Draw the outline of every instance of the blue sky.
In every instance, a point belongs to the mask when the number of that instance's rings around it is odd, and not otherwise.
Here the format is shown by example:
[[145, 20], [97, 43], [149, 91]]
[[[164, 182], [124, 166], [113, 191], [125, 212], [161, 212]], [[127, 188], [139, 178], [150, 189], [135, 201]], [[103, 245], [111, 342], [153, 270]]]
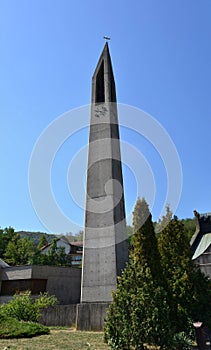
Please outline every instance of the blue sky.
[[[207, 0], [200, 2], [195, 0], [159, 1], [153, 0], [115, 1], [102, 1], [42, 0], [21, 1], [1, 0], [0, 5], [0, 42], [1, 46], [0, 65], [0, 116], [1, 120], [0, 155], [1, 170], [0, 175], [0, 227], [12, 226], [17, 230], [47, 231], [37, 216], [31, 203], [28, 185], [28, 171], [31, 154], [35, 143], [45, 128], [58, 117], [67, 111], [90, 103], [91, 89], [91, 78], [104, 44], [103, 35], [111, 36], [110, 47], [116, 83], [118, 101], [144, 110], [161, 123], [171, 137], [178, 151], [182, 165], [183, 183], [181, 198], [176, 214], [181, 218], [192, 217], [194, 208], [201, 212], [211, 212], [211, 164], [210, 160], [211, 148], [210, 136], [211, 116], [211, 48], [210, 44], [211, 32], [211, 1]], [[55, 197], [62, 210], [83, 227], [83, 209], [78, 208], [70, 198], [66, 179], [70, 158], [88, 142], [88, 132], [87, 127], [65, 142], [55, 158], [52, 169], [52, 186]], [[156, 200], [152, 212], [155, 221], [159, 215], [166, 189], [165, 171], [158, 156], [150, 144], [122, 128], [121, 133], [122, 139], [133, 144], [141, 150], [152, 168], [156, 183]], [[124, 165], [124, 180], [127, 212], [131, 212], [137, 196], [134, 174]], [[84, 183], [81, 187], [83, 199]], [[38, 170], [42, 173], [42, 163]], [[68, 231], [75, 231], [71, 226]], [[85, 179], [84, 169], [82, 165], [82, 171]]]

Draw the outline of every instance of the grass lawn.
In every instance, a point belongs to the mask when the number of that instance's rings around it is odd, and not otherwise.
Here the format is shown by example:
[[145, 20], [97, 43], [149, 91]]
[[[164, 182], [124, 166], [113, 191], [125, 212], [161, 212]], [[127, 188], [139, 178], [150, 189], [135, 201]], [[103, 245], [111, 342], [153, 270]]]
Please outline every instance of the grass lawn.
[[32, 338], [14, 339], [10, 339], [6, 340], [0, 339], [0, 350], [46, 350], [50, 349], [61, 350], [63, 349], [68, 350], [107, 350], [111, 349], [103, 342], [103, 333], [85, 332], [80, 332], [70, 328], [61, 328], [51, 327], [50, 330], [51, 330], [49, 335], [43, 335]]

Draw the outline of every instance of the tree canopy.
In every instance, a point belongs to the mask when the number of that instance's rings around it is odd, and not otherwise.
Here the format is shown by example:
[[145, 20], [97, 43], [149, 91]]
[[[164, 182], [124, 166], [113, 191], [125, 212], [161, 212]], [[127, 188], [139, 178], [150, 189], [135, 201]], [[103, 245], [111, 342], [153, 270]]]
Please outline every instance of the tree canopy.
[[118, 280], [117, 290], [113, 294], [113, 301], [108, 311], [105, 329], [105, 339], [113, 349], [131, 349], [133, 345], [137, 349], [145, 349], [145, 343], [152, 344], [156, 344], [162, 347], [169, 346], [169, 341], [172, 337], [172, 329], [169, 325], [170, 319], [170, 309], [168, 303], [168, 297], [162, 282], [163, 281], [157, 242], [151, 215], [146, 200], [138, 198], [133, 214], [133, 225], [134, 229], [133, 242], [134, 248], [130, 254], [130, 260], [122, 275]]
[[71, 266], [71, 256], [68, 254], [66, 254], [63, 247], [57, 248], [56, 245], [56, 239], [54, 238], [50, 247], [48, 254], [42, 254], [41, 249], [47, 242], [46, 235], [42, 235], [37, 246], [31, 239], [25, 237], [21, 238], [19, 234], [15, 232], [13, 228], [9, 227], [10, 228], [0, 229], [0, 258], [1, 258], [10, 265], [14, 266], [17, 265], [26, 265], [30, 264], [43, 265], [70, 266]]
[[185, 232], [183, 223], [175, 216], [174, 216], [158, 237], [158, 245], [161, 258], [161, 263], [169, 289], [169, 295], [171, 296], [173, 312], [175, 316], [175, 322], [178, 332], [183, 330], [184, 326], [198, 320], [202, 321], [211, 327], [211, 282], [202, 273], [199, 268], [195, 265], [191, 259], [191, 254], [188, 237]]
[[175, 349], [179, 350], [190, 349], [190, 341], [193, 336], [193, 321], [198, 320], [211, 327], [211, 283], [201, 272], [192, 261], [189, 243], [189, 238], [183, 224], [177, 217], [173, 217], [169, 207], [166, 214], [159, 223], [161, 231], [155, 234], [151, 215], [146, 200], [138, 198], [133, 213], [133, 248], [130, 253], [130, 260], [122, 275], [118, 280], [117, 288], [113, 295], [113, 300], [108, 311], [105, 327], [105, 338], [112, 349], [146, 349], [146, 344], [160, 346], [160, 349]]

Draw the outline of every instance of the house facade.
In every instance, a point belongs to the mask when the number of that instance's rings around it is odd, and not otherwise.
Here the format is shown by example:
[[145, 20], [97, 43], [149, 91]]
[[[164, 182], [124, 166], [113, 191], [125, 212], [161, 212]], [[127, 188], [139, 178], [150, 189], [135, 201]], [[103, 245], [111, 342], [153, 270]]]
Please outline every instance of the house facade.
[[[83, 248], [83, 242], [73, 242], [69, 243], [68, 240], [62, 237], [56, 240], [56, 245], [57, 249], [64, 247], [65, 253], [71, 255], [71, 267], [65, 266], [52, 266], [34, 265], [14, 266], [10, 266], [0, 258], [0, 304], [7, 302], [12, 298], [15, 293], [30, 290], [32, 295], [35, 296], [42, 292], [47, 292], [52, 295], [55, 295], [59, 301], [59, 305], [65, 305], [76, 304], [80, 302], [81, 284], [81, 271], [80, 267], [82, 262]], [[48, 254], [51, 244], [52, 243], [48, 243], [40, 250], [44, 254]]]
[[200, 214], [195, 209], [194, 213], [196, 225], [196, 230], [194, 234], [191, 239], [190, 243], [193, 254], [192, 259], [200, 268], [203, 273], [211, 279], [211, 213]]
[[[62, 246], [64, 249], [66, 254], [69, 254], [71, 257], [71, 262], [72, 266], [81, 266], [82, 262], [83, 250], [83, 242], [69, 242], [65, 237], [61, 237], [61, 238], [56, 239], [56, 245], [57, 249], [61, 248]], [[50, 248], [52, 243], [48, 243], [43, 247], [41, 248], [41, 252], [44, 254], [48, 254]]]
[[71, 262], [72, 266], [80, 266], [82, 265], [83, 249], [83, 242], [71, 242], [70, 244], [71, 250], [70, 248]]

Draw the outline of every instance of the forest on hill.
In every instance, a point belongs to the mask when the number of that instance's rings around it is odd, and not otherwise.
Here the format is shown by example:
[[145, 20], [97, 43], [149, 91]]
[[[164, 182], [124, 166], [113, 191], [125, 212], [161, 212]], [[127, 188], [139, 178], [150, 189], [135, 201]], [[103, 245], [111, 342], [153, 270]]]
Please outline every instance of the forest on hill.
[[[21, 238], [25, 238], [29, 239], [37, 246], [38, 246], [41, 239], [44, 236], [47, 242], [50, 243], [55, 239], [60, 238], [63, 236], [70, 242], [79, 242], [83, 241], [83, 231], [79, 231], [78, 233], [74, 234], [70, 232], [65, 234], [51, 234], [44, 232], [38, 232], [22, 231], [18, 231], [15, 233], [19, 234]], [[182, 219], [180, 220], [184, 226], [185, 233], [188, 239], [189, 240], [190, 240], [195, 231], [195, 220], [190, 218], [185, 218], [187, 219]], [[127, 236], [130, 237], [133, 235], [133, 227], [129, 225], [128, 224], [126, 228], [127, 230]], [[156, 225], [155, 221], [153, 225]]]
[[21, 238], [26, 238], [31, 240], [35, 245], [39, 245], [39, 243], [42, 237], [44, 236], [47, 242], [50, 243], [55, 239], [65, 236], [68, 241], [71, 242], [78, 242], [83, 240], [83, 231], [79, 231], [78, 233], [74, 234], [70, 232], [71, 233], [61, 234], [51, 234], [44, 232], [40, 232], [22, 231], [17, 231], [16, 233], [20, 235]]
[[[21, 231], [17, 232], [11, 227], [7, 227], [9, 228], [0, 229], [0, 258], [8, 264], [12, 266], [21, 265], [42, 265], [71, 266], [71, 258], [70, 254], [65, 254], [65, 247], [57, 247], [57, 243], [56, 243], [59, 238], [63, 237], [70, 242], [82, 240], [83, 232], [81, 231], [74, 235], [70, 233], [63, 235], [58, 235], [48, 234], [44, 232], [31, 232]], [[50, 243], [49, 250], [45, 253], [43, 253], [42, 248]]]
[[[83, 231], [79, 231], [76, 235], [70, 232], [65, 235], [59, 234], [49, 234], [45, 232], [35, 232], [21, 231], [17, 232], [11, 227], [3, 229], [0, 229], [0, 258], [2, 259], [10, 265], [40, 264], [46, 264], [63, 266], [72, 264], [62, 248], [57, 249], [55, 241], [59, 238], [64, 237], [70, 242], [83, 241]], [[187, 218], [179, 221], [183, 224], [185, 235], [189, 242], [195, 231], [195, 220]], [[127, 228], [127, 234], [129, 239], [130, 245], [133, 245], [133, 227], [128, 225]], [[48, 243], [52, 243], [46, 259], [46, 254], [41, 254], [41, 248]], [[163, 224], [163, 220], [158, 225], [158, 226]]]

